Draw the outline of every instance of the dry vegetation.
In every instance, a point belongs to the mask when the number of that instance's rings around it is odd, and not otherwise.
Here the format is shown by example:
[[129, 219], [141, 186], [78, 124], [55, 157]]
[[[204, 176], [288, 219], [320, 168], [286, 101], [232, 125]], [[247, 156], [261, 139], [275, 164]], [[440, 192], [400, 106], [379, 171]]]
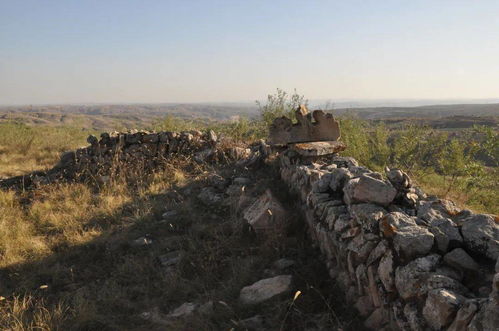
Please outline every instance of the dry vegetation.
[[[240, 320], [259, 313], [265, 315], [269, 324], [276, 329], [292, 325], [300, 329], [319, 323], [334, 326], [356, 323], [355, 317], [344, 311], [320, 261], [310, 258], [311, 253], [298, 219], [293, 221], [287, 238], [268, 237], [261, 241], [243, 232], [234, 210], [228, 206], [206, 207], [196, 197], [198, 191], [209, 183], [207, 176], [217, 171], [228, 177], [239, 175], [250, 176], [259, 182], [254, 185], [257, 194], [267, 187], [274, 187], [284, 201], [290, 201], [272, 172], [248, 173], [234, 173], [233, 169], [202, 167], [186, 159], [169, 164], [164, 170], [139, 179], [140, 185], [130, 186], [123, 182], [114, 182], [102, 187], [82, 183], [60, 184], [21, 194], [0, 191], [0, 257], [1, 293], [5, 297], [0, 303], [0, 328], [16, 330], [38, 329], [47, 330], [117, 330], [150, 329], [213, 330], [237, 328]], [[292, 294], [280, 300], [249, 308], [240, 305], [237, 300], [241, 288], [263, 277], [266, 269], [280, 257], [294, 258], [298, 263], [293, 272], [297, 288], [303, 293], [293, 302]], [[166, 325], [160, 318], [145, 320], [142, 313], [147, 312], [162, 316], [186, 301], [206, 302], [214, 301], [214, 308], [208, 315]], [[169, 271], [160, 265], [157, 257], [178, 248], [186, 253], [177, 269]], [[160, 215], [167, 209], [180, 212], [175, 218], [164, 221]], [[133, 241], [144, 236], [153, 241], [150, 245], [136, 246]], [[344, 317], [338, 321], [334, 311]]]
[[[138, 175], [133, 184], [117, 178], [104, 186], [91, 183], [67, 183], [53, 184], [26, 192], [0, 191], [0, 328], [12, 330], [130, 330], [157, 329], [202, 330], [241, 329], [240, 320], [262, 313], [273, 329], [301, 329], [321, 325], [333, 328], [359, 329], [359, 322], [346, 307], [329, 280], [325, 270], [306, 240], [300, 219], [294, 219], [286, 238], [268, 237], [263, 240], [244, 233], [236, 211], [229, 204], [211, 208], [202, 204], [197, 197], [199, 190], [209, 183], [209, 176], [217, 172], [227, 178], [244, 176], [252, 178], [255, 195], [271, 186], [290, 211], [294, 208], [272, 169], [258, 171], [238, 170], [222, 165], [199, 165], [188, 159], [177, 159], [155, 173]], [[392, 132], [381, 124], [373, 125], [357, 119], [342, 118], [343, 138], [349, 146], [348, 153], [369, 167], [380, 170], [385, 166], [398, 166], [408, 171], [427, 191], [455, 199], [467, 208], [498, 214], [497, 164], [486, 166], [470, 154], [478, 151], [449, 141], [448, 137], [427, 128], [412, 127]], [[61, 152], [83, 145], [89, 132], [67, 127], [30, 127], [20, 124], [0, 124], [0, 178], [49, 168], [56, 163]], [[293, 295], [252, 308], [241, 306], [237, 300], [240, 288], [263, 278], [270, 265], [280, 257], [293, 258], [297, 263], [292, 272], [296, 280], [296, 287], [302, 294], [294, 301]], [[231, 123], [213, 123], [209, 126], [239, 141], [258, 139], [266, 133], [261, 124], [242, 119]], [[186, 301], [202, 303], [213, 300], [215, 308], [206, 316], [166, 325], [162, 316]], [[497, 132], [483, 129], [479, 151], [495, 158], [497, 151]], [[186, 254], [176, 270], [168, 271], [158, 262], [158, 256], [174, 250], [181, 250]], [[157, 129], [183, 129], [199, 127], [200, 123], [170, 117], [156, 125]], [[151, 245], [137, 246], [133, 241], [145, 236], [153, 241]], [[164, 220], [161, 216], [166, 210], [177, 210], [176, 218]], [[144, 319], [144, 311], [155, 318]], [[283, 107], [280, 114], [290, 109]]]
[[85, 130], [71, 127], [54, 127], [40, 126], [32, 127], [20, 123], [10, 122], [8, 123], [0, 123], [0, 178], [20, 175], [39, 170], [46, 170], [54, 166], [59, 159], [62, 152], [74, 149], [86, 145], [86, 138], [92, 131]]

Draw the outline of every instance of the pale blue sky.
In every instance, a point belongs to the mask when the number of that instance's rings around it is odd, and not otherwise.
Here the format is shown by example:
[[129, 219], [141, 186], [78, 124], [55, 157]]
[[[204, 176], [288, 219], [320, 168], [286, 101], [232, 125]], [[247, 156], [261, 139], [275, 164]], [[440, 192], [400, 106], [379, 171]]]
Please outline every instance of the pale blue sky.
[[0, 104], [114, 102], [184, 102], [249, 101], [262, 98], [278, 87], [289, 90], [295, 88], [310, 99], [431, 98], [499, 98], [499, 1], [285, 1], [197, 1], [59, 0], [0, 0]]

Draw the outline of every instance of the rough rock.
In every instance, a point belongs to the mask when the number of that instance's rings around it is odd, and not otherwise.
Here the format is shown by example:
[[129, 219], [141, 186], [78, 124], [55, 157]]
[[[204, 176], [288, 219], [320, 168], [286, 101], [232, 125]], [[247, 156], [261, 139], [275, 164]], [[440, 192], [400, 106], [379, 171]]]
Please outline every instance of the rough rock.
[[230, 183], [230, 181], [219, 174], [213, 173], [207, 179], [209, 184], [218, 190], [221, 191], [225, 190]]
[[417, 216], [429, 222], [435, 221], [435, 220], [443, 218], [451, 218], [459, 214], [460, 210], [452, 201], [446, 200], [440, 199], [442, 200], [428, 201], [421, 201], [417, 207]]
[[430, 222], [429, 231], [434, 235], [437, 244], [437, 248], [442, 252], [447, 252], [449, 248], [457, 247], [461, 245], [463, 241], [463, 239], [456, 225], [452, 220], [445, 218], [439, 218], [441, 219], [436, 219]]
[[352, 178], [352, 174], [350, 173], [348, 169], [342, 168], [336, 168], [331, 170], [331, 174], [330, 179], [328, 184], [330, 189], [334, 192], [341, 192], [345, 184], [346, 183]]
[[315, 182], [314, 183], [312, 187], [313, 192], [322, 193], [324, 193], [328, 191], [329, 189], [329, 184], [331, 180], [332, 176], [332, 174], [330, 173], [325, 173], [327, 174], [322, 175], [320, 179]]
[[423, 315], [428, 324], [435, 330], [439, 330], [451, 323], [460, 305], [464, 300], [460, 295], [444, 289], [437, 289], [429, 292], [423, 310]]
[[145, 311], [140, 314], [140, 317], [145, 320], [149, 321], [153, 323], [165, 326], [170, 326], [171, 324], [171, 320], [165, 315], [161, 313], [158, 307], [154, 307], [149, 311]]
[[334, 158], [333, 156], [332, 163], [334, 164], [339, 168], [346, 168], [355, 167], [359, 165], [357, 161], [354, 158], [350, 157], [335, 156]]
[[204, 187], [198, 195], [198, 197], [202, 203], [208, 206], [215, 205], [223, 201], [223, 195], [215, 192], [215, 189], [211, 187]]
[[158, 257], [158, 259], [161, 265], [166, 267], [171, 266], [178, 264], [181, 260], [184, 254], [184, 252], [180, 250], [176, 250], [165, 254]]
[[477, 263], [461, 248], [456, 248], [444, 256], [444, 262], [451, 266], [461, 270], [476, 271], [479, 267]]
[[211, 143], [216, 143], [218, 139], [217, 135], [216, 134], [213, 130], [209, 130], [207, 134], [207, 140]]
[[278, 270], [283, 270], [288, 268], [294, 265], [295, 263], [295, 261], [290, 259], [284, 258], [278, 260], [273, 263], [273, 268], [277, 269]]
[[370, 329], [375, 330], [379, 330], [383, 325], [387, 323], [389, 318], [389, 312], [387, 311], [382, 307], [380, 307], [375, 310], [364, 323], [364, 327], [365, 326]]
[[388, 182], [376, 179], [369, 176], [363, 175], [363, 176], [349, 180], [344, 188], [344, 199], [347, 204], [365, 202], [378, 204], [383, 206], [387, 206], [392, 202], [395, 197], [397, 192], [395, 188]]
[[394, 240], [394, 244], [395, 248], [399, 254], [409, 259], [429, 253], [433, 245], [434, 240], [434, 236], [426, 229], [422, 227], [418, 226], [410, 226], [399, 229], [396, 233]]
[[495, 260], [499, 258], [499, 225], [494, 216], [493, 215], [477, 214], [479, 215], [474, 215], [468, 218], [463, 221], [462, 229], [465, 245], [471, 250], [482, 254], [491, 259]]
[[411, 180], [407, 174], [401, 170], [395, 168], [391, 169], [386, 167], [385, 171], [387, 178], [391, 183], [397, 190], [402, 190], [407, 189], [412, 186]]
[[400, 212], [392, 212], [383, 217], [380, 227], [382, 232], [385, 237], [393, 237], [394, 246], [397, 252], [402, 256], [408, 259], [427, 254], [432, 248], [434, 241], [434, 235], [425, 228], [417, 225], [414, 217], [410, 217]]
[[382, 258], [379, 264], [378, 269], [378, 273], [381, 280], [384, 286], [387, 291], [392, 292], [395, 288], [394, 269], [393, 256], [392, 251], [389, 250]]
[[441, 258], [438, 254], [433, 254], [427, 256], [415, 259], [406, 265], [397, 267], [395, 273], [395, 285], [400, 296], [405, 300], [424, 294], [426, 291], [424, 284], [431, 274], [431, 271], [434, 271]]
[[425, 286], [422, 286], [421, 290], [426, 291], [430, 291], [434, 289], [445, 288], [461, 294], [469, 294], [469, 290], [463, 285], [458, 281], [445, 275], [434, 273], [427, 278]]
[[167, 315], [167, 317], [172, 318], [181, 318], [189, 316], [194, 313], [194, 312], [198, 307], [198, 305], [194, 303], [188, 302], [186, 302], [172, 311]]
[[372, 313], [372, 312], [374, 308], [372, 302], [372, 301], [369, 296], [363, 296], [359, 297], [354, 306], [359, 312], [363, 317], [367, 316]]
[[196, 162], [202, 163], [207, 161], [213, 158], [216, 154], [216, 150], [213, 148], [208, 148], [201, 151], [194, 153], [193, 158]]
[[[352, 177], [359, 177], [365, 174], [366, 175], [370, 176], [374, 173], [372, 171], [365, 167], [361, 166], [352, 166], [348, 168], [348, 169], [352, 175]], [[382, 178], [381, 174], [379, 177], [375, 175], [373, 178], [379, 179], [383, 179]]]
[[142, 246], [151, 245], [153, 242], [153, 240], [147, 236], [143, 236], [145, 237], [136, 238], [138, 239], [133, 240], [132, 245], [133, 246]]
[[458, 281], [461, 282], [463, 279], [464, 274], [461, 270], [453, 268], [447, 265], [443, 265], [438, 267], [437, 266], [436, 273], [442, 275], [443, 275]]
[[[272, 145], [295, 143], [321, 141], [337, 141], [340, 137], [340, 131], [339, 124], [332, 115], [320, 110], [315, 110], [311, 114], [303, 104], [295, 112], [297, 123], [294, 124], [289, 118], [283, 116], [275, 119], [269, 129], [269, 140]], [[312, 117], [314, 120], [312, 123]]]
[[229, 149], [229, 155], [232, 159], [237, 160], [244, 159], [250, 157], [251, 153], [251, 150], [248, 148], [237, 147], [233, 147]]
[[344, 215], [340, 215], [334, 224], [334, 231], [338, 233], [340, 233], [347, 229], [349, 227], [350, 223], [350, 217], [346, 214], [342, 214]]
[[416, 331], [421, 331], [426, 330], [426, 325], [423, 319], [421, 318], [417, 308], [416, 304], [412, 303], [407, 303], [404, 307], [403, 313], [409, 324], [411, 330]]
[[314, 142], [306, 142], [289, 144], [288, 147], [295, 151], [302, 157], [310, 157], [315, 158], [321, 156], [329, 155], [340, 152], [346, 149], [346, 145], [341, 141], [318, 141]]
[[382, 217], [386, 214], [386, 210], [380, 206], [368, 203], [361, 204], [357, 204], [349, 206], [349, 209], [351, 213], [362, 227], [366, 231], [372, 233], [377, 233], [379, 229], [379, 222]]
[[273, 195], [270, 190], [268, 190], [263, 194], [252, 204], [244, 210], [243, 217], [256, 232], [261, 232], [277, 230], [284, 224], [286, 217], [286, 213], [284, 208], [278, 200]]
[[384, 255], [388, 248], [386, 241], [387, 240], [381, 240], [377, 245], [374, 250], [370, 253], [367, 260], [366, 265], [369, 265], [375, 262], [379, 259]]
[[292, 275], [281, 275], [271, 278], [263, 279], [249, 286], [245, 287], [240, 291], [240, 295], [239, 300], [244, 304], [257, 304], [263, 302], [281, 294], [285, 293], [291, 290], [292, 279]]
[[468, 330], [473, 331], [497, 331], [499, 328], [499, 301], [492, 299], [486, 299], [481, 301], [479, 305], [479, 310], [475, 314], [468, 326]]
[[454, 320], [447, 330], [448, 331], [463, 331], [467, 330], [467, 327], [470, 322], [478, 309], [478, 305], [476, 300], [466, 300], [458, 311], [456, 316]]
[[162, 214], [162, 218], [164, 219], [173, 217], [177, 215], [178, 215], [178, 211], [176, 210], [169, 210]]

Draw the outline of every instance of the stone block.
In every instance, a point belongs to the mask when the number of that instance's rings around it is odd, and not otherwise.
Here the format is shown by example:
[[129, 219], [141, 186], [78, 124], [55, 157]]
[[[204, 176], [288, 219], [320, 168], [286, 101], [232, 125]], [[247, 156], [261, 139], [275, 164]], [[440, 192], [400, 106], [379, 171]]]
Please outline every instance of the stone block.
[[273, 231], [281, 228], [285, 221], [286, 215], [285, 209], [282, 205], [273, 195], [270, 190], [266, 190], [255, 202], [245, 209], [243, 213], [243, 217], [256, 232], [260, 232]]

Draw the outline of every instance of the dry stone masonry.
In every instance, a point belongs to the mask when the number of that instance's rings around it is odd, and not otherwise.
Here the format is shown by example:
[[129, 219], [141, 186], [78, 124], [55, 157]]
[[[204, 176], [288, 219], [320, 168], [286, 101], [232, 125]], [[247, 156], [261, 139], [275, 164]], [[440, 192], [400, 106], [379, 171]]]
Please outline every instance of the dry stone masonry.
[[412, 184], [408, 175], [398, 169], [386, 169], [385, 176], [361, 166], [353, 158], [334, 156], [328, 159], [311, 161], [288, 149], [279, 156], [281, 177], [301, 201], [311, 237], [323, 253], [331, 276], [345, 291], [347, 300], [365, 317], [365, 326], [374, 329], [413, 330], [499, 330], [499, 219], [494, 215], [474, 214], [468, 210], [461, 210], [452, 202], [427, 195]]
[[[429, 196], [413, 185], [408, 175], [399, 169], [386, 169], [384, 174], [360, 166], [354, 158], [338, 156], [337, 152], [346, 148], [340, 140], [339, 126], [332, 116], [316, 111], [310, 114], [303, 107], [297, 111], [297, 125], [284, 118], [277, 119], [271, 129], [270, 140], [278, 157], [280, 176], [300, 202], [313, 243], [321, 249], [330, 275], [344, 290], [346, 300], [356, 308], [364, 319], [366, 327], [373, 329], [412, 330], [499, 330], [499, 218], [493, 215], [477, 214], [458, 208], [453, 202]], [[189, 155], [199, 162], [207, 162], [223, 158], [247, 167], [254, 164], [270, 153], [270, 147], [262, 141], [251, 148], [235, 147], [223, 150], [217, 146], [217, 135], [213, 132], [190, 131], [186, 132], [135, 132], [102, 134], [100, 138], [89, 136], [89, 146], [63, 155], [59, 164], [49, 172], [15, 180], [50, 182], [60, 177], [74, 179], [79, 173], [104, 179], [116, 173], [116, 164], [141, 164], [142, 169], [149, 169], [175, 155]], [[283, 208], [268, 191], [252, 204], [242, 200], [239, 204], [249, 206], [243, 217], [259, 232], [285, 221]], [[260, 281], [243, 289], [239, 300], [244, 303], [257, 303], [291, 289], [291, 276], [282, 275]], [[213, 189], [208, 187], [200, 193], [199, 199], [209, 205], [221, 199]], [[170, 256], [162, 256], [161, 263], [171, 267], [182, 258], [182, 252], [176, 252]], [[170, 314], [175, 316], [198, 309], [189, 303]], [[149, 238], [138, 238], [136, 245], [147, 245]], [[247, 184], [247, 179], [240, 177], [238, 187]], [[154, 314], [146, 318], [160, 318]]]
[[58, 165], [46, 172], [40, 171], [27, 175], [0, 180], [0, 187], [13, 188], [23, 188], [35, 185], [51, 183], [62, 179], [66, 180], [85, 179], [91, 178], [101, 182], [105, 182], [114, 175], [118, 175], [131, 170], [147, 172], [179, 155], [189, 156], [199, 162], [228, 161], [239, 163], [243, 165], [259, 161], [262, 154], [261, 144], [256, 144], [250, 148], [235, 146], [227, 148], [221, 148], [219, 143], [221, 139], [211, 130], [203, 132], [197, 130], [178, 132], [153, 132], [132, 130], [128, 132], [101, 133], [100, 139], [92, 135], [88, 137], [87, 141], [90, 145], [63, 154]]

